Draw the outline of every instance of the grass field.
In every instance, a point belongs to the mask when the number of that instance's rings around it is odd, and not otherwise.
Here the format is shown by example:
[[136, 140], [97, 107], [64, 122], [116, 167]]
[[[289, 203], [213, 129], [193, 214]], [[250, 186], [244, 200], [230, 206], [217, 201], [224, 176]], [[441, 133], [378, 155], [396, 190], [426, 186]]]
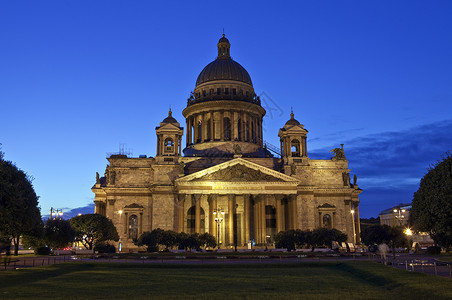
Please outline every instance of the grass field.
[[0, 299], [26, 298], [31, 299], [119, 299], [123, 298], [132, 299], [178, 298], [183, 299], [220, 299], [243, 298], [254, 299], [258, 298], [291, 299], [301, 298], [306, 299], [386, 299], [390, 297], [394, 299], [452, 299], [452, 280], [419, 273], [412, 273], [365, 261], [350, 262], [285, 264], [219, 265], [175, 265], [84, 263], [70, 263], [53, 265], [39, 268], [0, 272]]

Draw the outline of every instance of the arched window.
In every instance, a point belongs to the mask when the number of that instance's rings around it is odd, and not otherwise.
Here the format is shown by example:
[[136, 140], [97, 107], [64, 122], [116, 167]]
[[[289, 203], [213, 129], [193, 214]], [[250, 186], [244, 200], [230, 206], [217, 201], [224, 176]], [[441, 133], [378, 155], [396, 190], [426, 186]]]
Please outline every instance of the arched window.
[[255, 128], [254, 124], [255, 125], [254, 121], [252, 121], [251, 124], [251, 134], [252, 142], [255, 143], [256, 141]]
[[328, 228], [326, 229], [331, 229], [332, 227], [332, 223], [331, 216], [328, 214], [324, 214], [323, 217], [323, 227]]
[[[196, 208], [197, 207], [193, 206], [188, 209], [187, 214], [187, 229], [188, 233], [195, 233], [196, 227]], [[204, 233], [205, 231], [205, 215], [204, 211], [201, 207], [200, 210], [200, 231], [202, 231], [198, 233]]]
[[291, 156], [294, 157], [300, 157], [300, 142], [296, 139], [295, 139], [291, 141]]
[[174, 143], [172, 139], [170, 138], [166, 138], [164, 144], [165, 147], [164, 148], [166, 153], [172, 153], [174, 148]]
[[128, 237], [131, 239], [137, 239], [138, 237], [138, 219], [137, 215], [131, 215], [129, 218], [129, 224], [128, 233], [129, 233]]
[[231, 123], [229, 118], [224, 118], [224, 140], [226, 141], [230, 141], [231, 139]]

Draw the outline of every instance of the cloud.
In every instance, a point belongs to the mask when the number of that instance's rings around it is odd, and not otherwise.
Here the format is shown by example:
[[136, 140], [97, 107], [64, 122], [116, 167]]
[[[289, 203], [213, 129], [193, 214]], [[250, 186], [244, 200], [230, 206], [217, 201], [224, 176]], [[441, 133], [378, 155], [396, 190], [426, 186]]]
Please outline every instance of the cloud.
[[[411, 128], [412, 129], [396, 132], [385, 132], [359, 137], [346, 142], [344, 147], [346, 156], [349, 161], [349, 168], [358, 175], [358, 185], [365, 190], [361, 195], [362, 215], [367, 217], [375, 216], [382, 210], [400, 203], [410, 202], [413, 194], [417, 190], [420, 180], [428, 170], [429, 166], [439, 160], [444, 153], [452, 149], [452, 119]], [[329, 148], [322, 148], [309, 153], [310, 158], [330, 158]]]

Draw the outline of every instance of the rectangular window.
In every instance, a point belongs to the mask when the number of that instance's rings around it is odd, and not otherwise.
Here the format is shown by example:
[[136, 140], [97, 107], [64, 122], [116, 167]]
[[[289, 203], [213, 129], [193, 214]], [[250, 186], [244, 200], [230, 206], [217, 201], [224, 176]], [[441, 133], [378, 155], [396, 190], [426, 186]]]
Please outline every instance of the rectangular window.
[[225, 94], [228, 95], [229, 93], [229, 88], [225, 88]]
[[220, 95], [221, 93], [221, 88], [217, 88], [217, 95]]
[[233, 95], [236, 95], [236, 89], [234, 87], [232, 90]]

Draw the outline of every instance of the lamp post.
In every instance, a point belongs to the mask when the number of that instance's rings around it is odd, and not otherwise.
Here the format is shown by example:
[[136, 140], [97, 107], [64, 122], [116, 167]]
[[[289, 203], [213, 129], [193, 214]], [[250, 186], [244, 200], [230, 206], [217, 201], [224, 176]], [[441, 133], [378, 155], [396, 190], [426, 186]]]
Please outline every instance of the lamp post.
[[403, 225], [403, 221], [405, 216], [404, 215], [404, 214], [406, 210], [398, 208], [400, 209], [394, 208], [393, 211], [395, 215], [395, 219], [396, 219], [399, 226]]
[[49, 219], [57, 219], [59, 217], [60, 221], [62, 218], [63, 213], [62, 209], [56, 209], [56, 210], [52, 207], [51, 206], [50, 215]]
[[355, 212], [352, 208], [351, 212], [352, 216], [353, 232], [353, 236], [354, 246], [356, 243], [356, 236], [355, 223], [355, 219], [354, 214]]
[[220, 248], [220, 225], [223, 220], [224, 215], [224, 211], [221, 209], [214, 209], [213, 213], [214, 215], [215, 221], [217, 224], [217, 235], [218, 251]]
[[[120, 229], [118, 244], [118, 251], [120, 254], [122, 250], [121, 235], [121, 231]], [[121, 218], [123, 211], [121, 210], [118, 211], [119, 217], [118, 227], [121, 228], [121, 222], [122, 218]]]

